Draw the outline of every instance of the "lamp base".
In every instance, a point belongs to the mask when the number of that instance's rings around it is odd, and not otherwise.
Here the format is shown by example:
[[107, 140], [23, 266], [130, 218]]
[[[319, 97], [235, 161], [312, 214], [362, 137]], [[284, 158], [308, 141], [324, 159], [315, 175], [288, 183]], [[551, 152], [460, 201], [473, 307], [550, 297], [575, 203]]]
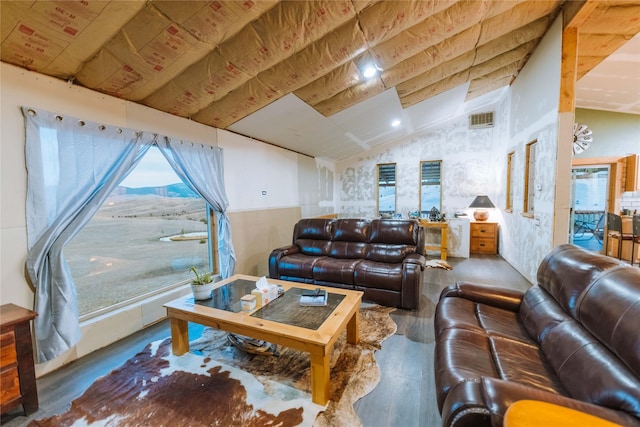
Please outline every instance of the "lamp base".
[[477, 221], [484, 221], [488, 220], [489, 216], [489, 213], [487, 209], [477, 208], [473, 213], [474, 219]]

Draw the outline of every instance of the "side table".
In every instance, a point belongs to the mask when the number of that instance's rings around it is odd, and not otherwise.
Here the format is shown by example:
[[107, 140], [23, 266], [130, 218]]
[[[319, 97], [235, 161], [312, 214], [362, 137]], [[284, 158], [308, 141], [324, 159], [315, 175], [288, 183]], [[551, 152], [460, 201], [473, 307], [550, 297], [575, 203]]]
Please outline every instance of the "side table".
[[448, 245], [447, 244], [448, 238], [447, 234], [448, 230], [448, 223], [443, 221], [444, 222], [433, 222], [422, 219], [419, 219], [419, 224], [427, 229], [432, 228], [439, 229], [441, 234], [441, 238], [440, 245], [436, 245], [426, 244], [424, 248], [427, 250], [436, 250], [440, 251], [441, 259], [443, 260], [447, 260]]
[[11, 304], [0, 305], [0, 412], [5, 413], [21, 405], [26, 415], [30, 415], [38, 409], [38, 401], [33, 354], [33, 346], [30, 323], [37, 316], [36, 312]]
[[470, 224], [470, 252], [480, 254], [497, 254], [498, 248], [498, 222], [478, 221], [472, 221]]

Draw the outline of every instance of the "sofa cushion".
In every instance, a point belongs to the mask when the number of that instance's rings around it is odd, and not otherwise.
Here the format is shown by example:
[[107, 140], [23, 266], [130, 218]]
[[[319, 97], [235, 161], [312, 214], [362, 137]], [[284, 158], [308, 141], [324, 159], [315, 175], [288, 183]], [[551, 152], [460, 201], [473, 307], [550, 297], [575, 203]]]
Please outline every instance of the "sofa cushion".
[[388, 263], [400, 263], [410, 254], [415, 253], [415, 246], [378, 243], [372, 243], [368, 245], [368, 252], [366, 258], [372, 261]]
[[301, 253], [306, 255], [317, 256], [325, 256], [329, 254], [331, 247], [331, 230], [332, 220], [328, 219], [311, 218], [309, 219], [302, 219], [294, 226], [293, 243], [298, 246]]
[[598, 278], [583, 294], [578, 301], [578, 319], [582, 325], [613, 352], [640, 378], [640, 282], [636, 269], [628, 268], [622, 266], [602, 273]]
[[503, 309], [484, 304], [479, 304], [466, 298], [444, 298], [437, 306], [434, 324], [438, 336], [444, 329], [455, 328], [460, 328], [492, 335], [502, 336], [510, 339], [527, 343], [533, 342], [529, 337], [523, 325], [519, 321], [517, 312]]
[[385, 220], [376, 219], [371, 221], [371, 228], [370, 243], [381, 243], [397, 245], [405, 245], [416, 246], [418, 243], [418, 223], [415, 221], [407, 221]]
[[614, 409], [622, 410], [640, 418], [640, 381], [623, 362], [616, 357], [592, 335], [574, 320], [570, 319], [558, 325], [549, 332], [541, 344], [541, 349], [571, 397], [584, 401]]
[[587, 286], [592, 283], [594, 279], [604, 271], [619, 266], [622, 262], [591, 252], [585, 251], [578, 247], [571, 245], [560, 245], [550, 252], [542, 261], [537, 272], [538, 285], [545, 289], [572, 317], [576, 318], [576, 304], [578, 298]]
[[370, 221], [363, 219], [336, 219], [331, 228], [333, 241], [354, 242], [368, 242], [370, 237], [371, 225]]
[[384, 289], [398, 291], [402, 290], [403, 274], [403, 265], [400, 263], [394, 263], [378, 262], [367, 260], [363, 260], [356, 265], [354, 275], [354, 284], [361, 286], [365, 286], [371, 288]]
[[282, 258], [279, 263], [278, 270], [281, 278], [286, 277], [297, 277], [309, 279], [313, 279], [313, 268], [317, 261], [323, 257], [310, 256], [302, 254], [293, 254]]
[[314, 280], [321, 282], [329, 282], [347, 284], [354, 284], [354, 273], [357, 265], [363, 261], [360, 259], [338, 259], [330, 257], [320, 259], [314, 264], [313, 271]]
[[531, 288], [526, 292], [522, 301], [518, 315], [521, 323], [525, 328], [529, 336], [538, 343], [542, 342], [547, 333], [554, 327], [563, 321], [571, 318], [553, 298], [548, 293], [538, 286]]

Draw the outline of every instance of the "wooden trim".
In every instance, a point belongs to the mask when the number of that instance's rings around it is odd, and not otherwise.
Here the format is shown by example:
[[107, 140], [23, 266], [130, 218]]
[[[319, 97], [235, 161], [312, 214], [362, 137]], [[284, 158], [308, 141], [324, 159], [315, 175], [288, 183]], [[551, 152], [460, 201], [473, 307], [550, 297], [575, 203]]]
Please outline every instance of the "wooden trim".
[[512, 152], [507, 153], [507, 166], [506, 189], [506, 196], [505, 211], [510, 212], [513, 208], [513, 202], [511, 194], [512, 184], [512, 177], [513, 159], [515, 155], [515, 151], [510, 151]]
[[578, 29], [574, 27], [570, 27], [563, 31], [562, 40], [562, 56], [561, 73], [560, 90], [559, 113], [575, 111], [575, 89], [577, 78], [578, 44]]
[[576, 158], [572, 159], [572, 166], [593, 166], [605, 164], [609, 164], [616, 163], [622, 159], [622, 156], [612, 156], [608, 157], [604, 157], [582, 158]]
[[597, 7], [597, 2], [593, 0], [574, 0], [569, 2], [566, 2], [563, 8], [563, 24], [565, 29], [572, 28], [578, 28], [582, 26], [587, 22], [591, 15]]

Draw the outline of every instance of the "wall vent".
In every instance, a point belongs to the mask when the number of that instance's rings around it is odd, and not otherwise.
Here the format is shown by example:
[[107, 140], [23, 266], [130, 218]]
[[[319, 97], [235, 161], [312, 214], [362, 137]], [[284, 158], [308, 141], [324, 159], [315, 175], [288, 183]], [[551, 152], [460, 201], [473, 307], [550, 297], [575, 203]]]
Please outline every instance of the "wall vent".
[[469, 116], [469, 129], [479, 129], [486, 128], [494, 126], [494, 112], [487, 112], [485, 113], [473, 114]]

